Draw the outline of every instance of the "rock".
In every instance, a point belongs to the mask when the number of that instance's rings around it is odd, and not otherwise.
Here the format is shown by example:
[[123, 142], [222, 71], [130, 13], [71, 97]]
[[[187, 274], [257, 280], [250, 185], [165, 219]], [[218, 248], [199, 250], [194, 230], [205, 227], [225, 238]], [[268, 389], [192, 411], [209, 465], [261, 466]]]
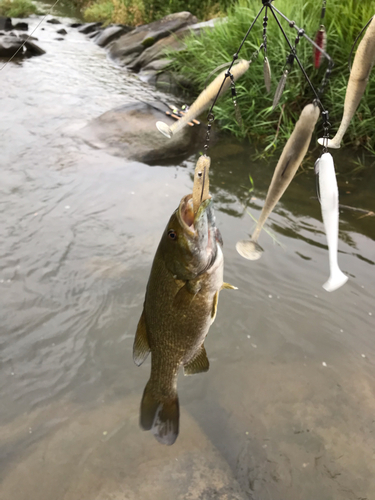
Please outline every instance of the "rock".
[[120, 63], [125, 64], [123, 58], [134, 52], [140, 53], [144, 50], [153, 45], [159, 40], [169, 36], [172, 32], [176, 32], [182, 28], [195, 23], [197, 19], [190, 12], [178, 12], [180, 13], [171, 14], [158, 21], [138, 27], [133, 31], [122, 36], [110, 47], [109, 53], [112, 58], [120, 61]]
[[45, 22], [52, 24], [61, 24], [61, 23], [58, 19], [54, 18], [48, 20]]
[[162, 58], [164, 59], [158, 59], [149, 63], [144, 69], [144, 71], [148, 71], [152, 70], [158, 72], [162, 71], [163, 70], [171, 64], [172, 60], [167, 58]]
[[189, 30], [182, 30], [167, 37], [161, 39], [152, 46], [143, 51], [132, 63], [128, 64], [128, 68], [138, 72], [142, 67], [146, 66], [151, 62], [157, 59], [165, 58], [164, 53], [165, 49], [182, 50], [184, 47], [183, 39], [188, 33], [189, 35]]
[[56, 37], [55, 40], [59, 41], [63, 41], [65, 39], [62, 37]]
[[157, 102], [150, 103], [140, 103], [128, 104], [105, 113], [91, 122], [80, 132], [80, 136], [87, 142], [97, 148], [107, 149], [112, 154], [130, 159], [149, 163], [168, 158], [174, 158], [196, 150], [198, 137], [202, 138], [202, 129], [198, 126], [191, 127], [187, 126], [179, 133], [171, 139], [165, 138], [157, 129], [155, 125], [156, 121], [161, 120], [169, 124], [175, 123], [173, 119], [165, 116], [165, 106]]
[[89, 34], [93, 32], [98, 30], [102, 25], [102, 23], [100, 22], [95, 22], [91, 23], [85, 24], [79, 28], [78, 29], [79, 32], [83, 34]]
[[67, 31], [63, 28], [58, 30], [57, 29], [56, 33], [62, 35], [66, 35], [67, 33]]
[[131, 27], [123, 25], [119, 25], [115, 26], [109, 26], [102, 31], [99, 35], [97, 39], [94, 40], [96, 44], [102, 47], [108, 46], [107, 45], [117, 39], [121, 36], [133, 30]]
[[77, 23], [70, 23], [68, 26], [72, 28], [78, 28], [84, 25], [82, 24], [84, 23], [79, 23], [79, 22]]
[[18, 35], [20, 39], [27, 40], [38, 41], [38, 38], [31, 36], [25, 33], [22, 33]]
[[180, 435], [176, 443], [169, 447], [159, 444], [149, 432], [144, 432], [138, 427], [140, 394], [105, 403], [99, 403], [88, 409], [79, 408], [71, 403], [50, 405], [42, 414], [30, 415], [1, 428], [2, 450], [6, 457], [6, 465], [2, 471], [1, 500], [199, 500], [244, 500], [249, 498], [239, 485], [230, 467], [215, 445], [205, 434], [198, 423], [185, 409], [181, 408], [181, 424]]
[[94, 39], [99, 36], [100, 36], [101, 32], [102, 34], [102, 29], [97, 29], [99, 30], [96, 30], [88, 34], [88, 38], [93, 39]]
[[33, 43], [30, 39], [25, 41], [26, 53], [26, 55], [36, 56], [45, 54], [46, 52], [40, 47], [34, 43]]
[[18, 22], [17, 24], [13, 26], [13, 30], [14, 29], [17, 31], [27, 31], [29, 28], [28, 23], [24, 22]]
[[7, 17], [1, 17], [0, 15], [0, 30], [9, 31], [13, 29], [12, 21], [11, 18]]
[[25, 40], [26, 35], [20, 37], [8, 35], [0, 36], [0, 57], [14, 57], [15, 53], [17, 57], [40, 55], [42, 55], [46, 52], [30, 40]]
[[13, 56], [22, 57], [24, 54], [24, 48], [21, 48], [24, 41], [16, 36], [5, 35], [0, 38], [0, 57], [4, 57], [8, 58]]

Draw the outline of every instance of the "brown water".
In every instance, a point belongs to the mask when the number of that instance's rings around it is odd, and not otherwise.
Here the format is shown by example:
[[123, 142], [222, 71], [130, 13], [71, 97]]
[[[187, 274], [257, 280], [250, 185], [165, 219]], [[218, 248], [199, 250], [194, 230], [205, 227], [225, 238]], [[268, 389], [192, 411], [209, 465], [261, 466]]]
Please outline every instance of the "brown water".
[[[321, 288], [328, 277], [328, 255], [319, 206], [315, 198], [315, 179], [311, 169], [297, 177], [266, 224], [282, 247], [263, 231], [259, 241], [265, 251], [261, 261], [247, 262], [236, 253], [235, 242], [250, 233], [254, 224], [243, 205], [258, 219], [275, 161], [254, 161], [251, 147], [226, 139], [212, 149], [211, 184], [218, 222], [225, 244], [225, 280], [239, 287], [238, 292], [222, 291], [217, 318], [205, 343], [211, 366], [209, 373], [178, 380], [182, 411], [180, 436], [175, 445], [167, 449], [138, 428], [138, 406], [149, 371], [149, 361], [139, 369], [132, 363], [132, 346], [152, 259], [165, 224], [182, 196], [191, 191], [195, 158], [153, 167], [110, 156], [79, 141], [75, 132], [99, 114], [141, 96], [146, 87], [131, 75], [107, 61], [104, 51], [72, 29], [63, 42], [55, 40], [54, 26], [48, 25], [37, 35], [47, 55], [7, 66], [1, 73], [0, 135], [1, 139], [0, 180], [0, 360], [0, 500], [156, 499], [353, 500], [375, 499], [375, 305], [374, 300], [375, 218], [346, 210], [340, 215], [339, 265], [351, 277], [344, 287], [330, 295]], [[370, 168], [354, 177], [348, 173], [355, 167], [347, 154], [335, 153], [342, 204], [374, 210], [375, 170]], [[254, 193], [248, 193], [250, 173], [255, 183]]]

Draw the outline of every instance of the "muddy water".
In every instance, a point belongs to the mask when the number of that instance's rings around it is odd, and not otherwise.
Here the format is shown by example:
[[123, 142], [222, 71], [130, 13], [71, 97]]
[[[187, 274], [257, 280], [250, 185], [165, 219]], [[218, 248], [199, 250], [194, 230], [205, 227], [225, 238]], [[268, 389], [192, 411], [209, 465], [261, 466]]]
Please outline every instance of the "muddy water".
[[[63, 41], [55, 40], [55, 27], [48, 25], [37, 36], [47, 55], [8, 65], [1, 75], [0, 261], [0, 481], [0, 498], [5, 500], [154, 499], [354, 500], [375, 498], [375, 307], [374, 296], [375, 218], [343, 209], [340, 222], [339, 263], [350, 279], [344, 287], [330, 295], [321, 288], [328, 276], [328, 256], [312, 169], [297, 177], [272, 215], [259, 241], [265, 252], [260, 262], [245, 261], [236, 253], [235, 242], [250, 233], [254, 224], [247, 211], [258, 219], [275, 163], [253, 159], [254, 150], [226, 139], [212, 149], [211, 185], [216, 205], [217, 221], [225, 243], [225, 280], [239, 287], [239, 291], [222, 291], [217, 318], [205, 343], [212, 367], [207, 374], [178, 380], [182, 411], [180, 437], [172, 448], [163, 447], [138, 428], [138, 404], [149, 373], [149, 364], [138, 369], [132, 362], [132, 346], [152, 259], [165, 223], [183, 195], [191, 190], [195, 158], [152, 167], [110, 156], [79, 141], [76, 132], [93, 118], [142, 94], [145, 88], [136, 78], [108, 63], [104, 52], [72, 29]], [[355, 167], [349, 154], [335, 153], [342, 204], [374, 210], [375, 169], [349, 174]], [[249, 173], [256, 187], [250, 192]]]

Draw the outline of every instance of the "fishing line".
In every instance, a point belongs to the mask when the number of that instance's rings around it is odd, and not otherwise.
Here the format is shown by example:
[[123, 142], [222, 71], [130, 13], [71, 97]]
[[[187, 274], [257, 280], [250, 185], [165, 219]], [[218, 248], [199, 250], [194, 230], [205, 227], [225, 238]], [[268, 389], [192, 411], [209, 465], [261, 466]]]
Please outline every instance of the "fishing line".
[[50, 15], [53, 9], [57, 4], [60, 0], [56, 0], [55, 2], [50, 9], [41, 20], [34, 29], [25, 40], [22, 44], [17, 50], [10, 58], [0, 69], [1, 72], [13, 59], [29, 40], [35, 32], [44, 21], [47, 17], [49, 15]]

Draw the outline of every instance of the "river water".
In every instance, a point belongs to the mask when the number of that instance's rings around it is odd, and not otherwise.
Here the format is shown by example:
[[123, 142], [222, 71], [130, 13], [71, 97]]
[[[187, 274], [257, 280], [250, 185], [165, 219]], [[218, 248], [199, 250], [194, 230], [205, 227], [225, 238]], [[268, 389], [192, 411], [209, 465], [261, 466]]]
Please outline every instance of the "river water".
[[[165, 224], [182, 196], [191, 191], [195, 157], [152, 167], [107, 154], [82, 142], [76, 132], [92, 119], [141, 95], [146, 86], [107, 60], [105, 51], [71, 28], [64, 41], [56, 41], [55, 26], [45, 24], [36, 34], [47, 55], [9, 64], [1, 73], [0, 246], [0, 479], [1, 500], [149, 499], [360, 500], [375, 498], [375, 304], [374, 300], [375, 218], [343, 209], [340, 215], [339, 263], [350, 281], [331, 295], [321, 288], [328, 277], [328, 252], [311, 168], [297, 176], [272, 215], [259, 240], [265, 255], [255, 263], [240, 258], [234, 244], [252, 231], [254, 223], [247, 211], [258, 219], [276, 160], [256, 160], [251, 146], [225, 138], [212, 149], [211, 187], [215, 202], [217, 222], [224, 240], [225, 279], [240, 289], [221, 293], [218, 315], [205, 343], [211, 365], [209, 373], [179, 379], [181, 414], [180, 436], [174, 447], [163, 447], [138, 427], [138, 406], [149, 372], [149, 361], [139, 369], [132, 362], [132, 346], [152, 259]], [[375, 170], [370, 167], [352, 174], [357, 153], [334, 152], [342, 204], [374, 210]], [[254, 181], [254, 190], [250, 193], [249, 173]]]

